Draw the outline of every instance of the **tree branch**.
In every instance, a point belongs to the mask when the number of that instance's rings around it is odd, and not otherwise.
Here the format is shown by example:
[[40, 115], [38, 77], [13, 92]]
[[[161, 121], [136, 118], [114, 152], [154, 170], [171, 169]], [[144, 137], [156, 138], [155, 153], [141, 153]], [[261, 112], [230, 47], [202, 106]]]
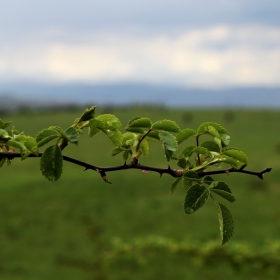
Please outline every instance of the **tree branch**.
[[[63, 155], [63, 160], [83, 167], [87, 170], [93, 170], [99, 173], [104, 180], [108, 180], [106, 177], [106, 172], [109, 172], [130, 169], [138, 169], [146, 171], [151, 171], [159, 173], [161, 177], [163, 173], [164, 174], [168, 174], [173, 177], [177, 178], [183, 176], [183, 170], [171, 169], [169, 165], [168, 168], [160, 168], [139, 164], [137, 158], [133, 158], [132, 162], [129, 164], [124, 163], [124, 164], [117, 166], [105, 167], [101, 167], [90, 164], [68, 156]], [[258, 172], [241, 169], [234, 169], [234, 167], [230, 167], [232, 168], [222, 170], [208, 171], [200, 171], [197, 173], [200, 178], [207, 176], [215, 175], [220, 174], [227, 174], [235, 172], [236, 173], [243, 173], [256, 176], [261, 179], [263, 179], [263, 175], [268, 172], [272, 171], [272, 168], [266, 168], [263, 170]], [[0, 152], [0, 160], [6, 158], [11, 160], [15, 158], [21, 158], [21, 153], [13, 152]], [[38, 157], [42, 157], [43, 153], [39, 153], [39, 155], [31, 154], [27, 157], [35, 158]]]

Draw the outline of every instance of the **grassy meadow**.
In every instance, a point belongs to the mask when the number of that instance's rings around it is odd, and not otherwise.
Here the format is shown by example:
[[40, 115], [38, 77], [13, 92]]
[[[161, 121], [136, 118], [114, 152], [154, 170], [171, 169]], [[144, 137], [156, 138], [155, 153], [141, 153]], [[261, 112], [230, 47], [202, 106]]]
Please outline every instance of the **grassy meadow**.
[[[219, 175], [220, 179], [228, 183], [238, 200], [232, 204], [225, 202], [235, 217], [236, 229], [232, 240], [226, 245], [220, 245], [220, 237], [217, 213], [214, 205], [210, 199], [205, 206], [193, 215], [185, 215], [183, 205], [185, 191], [180, 185], [171, 196], [169, 187], [175, 179], [164, 174], [161, 179], [157, 173], [144, 174], [138, 170], [130, 170], [106, 173], [113, 184], [106, 184], [97, 173], [90, 170], [85, 171], [79, 166], [64, 162], [62, 177], [55, 183], [47, 181], [41, 174], [39, 168], [39, 159], [31, 158], [23, 162], [19, 159], [14, 159], [11, 165], [0, 169], [0, 280], [113, 279], [210, 279], [279, 279], [280, 267], [280, 125], [280, 111], [234, 109], [228, 110], [190, 110], [135, 106], [130, 108], [98, 108], [97, 114], [110, 113], [115, 114], [122, 122], [124, 126], [134, 116], [147, 116], [154, 122], [161, 119], [170, 119], [176, 121], [182, 129], [188, 127], [196, 130], [202, 122], [209, 121], [220, 123], [227, 129], [231, 137], [231, 146], [241, 148], [249, 158], [249, 165], [247, 169], [258, 171], [266, 167], [273, 167], [272, 172], [265, 174], [264, 182], [254, 176], [235, 173], [228, 175]], [[121, 156], [111, 157], [112, 142], [101, 134], [93, 138], [82, 135], [78, 146], [69, 146], [64, 150], [64, 154], [100, 166], [118, 165], [123, 163]], [[12, 121], [15, 128], [33, 136], [42, 129], [55, 124], [66, 129], [81, 112], [40, 112], [4, 116], [0, 116], [5, 121]], [[140, 163], [162, 167], [168, 167], [160, 143], [151, 143], [149, 158], [140, 157]], [[194, 145], [194, 139], [190, 139], [184, 145]], [[172, 161], [171, 167], [178, 168]]]

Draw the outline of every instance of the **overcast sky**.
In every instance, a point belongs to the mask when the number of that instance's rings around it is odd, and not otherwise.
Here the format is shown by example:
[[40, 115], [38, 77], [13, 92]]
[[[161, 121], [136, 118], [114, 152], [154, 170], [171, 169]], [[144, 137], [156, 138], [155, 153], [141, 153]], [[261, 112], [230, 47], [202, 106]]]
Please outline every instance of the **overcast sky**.
[[194, 1], [182, 0], [101, 0], [50, 0], [46, 1], [34, 0], [0, 0], [0, 84], [23, 82], [65, 83], [72, 82], [82, 82], [93, 84], [123, 82], [138, 82], [157, 84], [170, 84], [188, 87], [206, 87], [267, 86], [271, 87], [280, 86], [280, 0], [274, 0], [198, 0]]

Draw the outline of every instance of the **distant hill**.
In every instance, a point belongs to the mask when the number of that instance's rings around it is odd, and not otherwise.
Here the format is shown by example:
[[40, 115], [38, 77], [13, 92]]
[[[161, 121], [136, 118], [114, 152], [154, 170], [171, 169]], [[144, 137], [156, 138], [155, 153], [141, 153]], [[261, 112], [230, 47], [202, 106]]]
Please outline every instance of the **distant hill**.
[[10, 106], [18, 102], [22, 103], [47, 104], [66, 104], [70, 103], [81, 104], [97, 104], [126, 105], [131, 103], [152, 104], [158, 104], [166, 106], [179, 107], [272, 107], [276, 108], [280, 107], [280, 88], [251, 88], [210, 89], [184, 88], [160, 85], [138, 84], [113, 84], [99, 85], [77, 84], [63, 84], [59, 85], [41, 84], [31, 84], [23, 83], [21, 84], [14, 84], [0, 85], [0, 104]]

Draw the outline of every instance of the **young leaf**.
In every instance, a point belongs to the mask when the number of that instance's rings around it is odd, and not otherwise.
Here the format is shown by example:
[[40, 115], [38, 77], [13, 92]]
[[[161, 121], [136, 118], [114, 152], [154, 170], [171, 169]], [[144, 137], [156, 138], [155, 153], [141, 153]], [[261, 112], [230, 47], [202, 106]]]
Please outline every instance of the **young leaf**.
[[3, 122], [0, 118], [0, 129], [5, 129], [13, 122]]
[[8, 162], [8, 159], [6, 158], [2, 158], [0, 161], [0, 168], [4, 165], [7, 160]]
[[160, 140], [160, 138], [158, 132], [152, 131], [148, 134], [147, 139], [149, 140], [156, 141]]
[[210, 176], [205, 176], [203, 179], [203, 183], [208, 184], [206, 185], [211, 185], [214, 181], [212, 177]]
[[124, 151], [122, 156], [123, 156], [124, 161], [126, 161], [127, 160], [130, 153], [130, 151]]
[[223, 162], [231, 165], [235, 167], [235, 169], [240, 169], [243, 165], [243, 163], [228, 156], [224, 155], [220, 155], [216, 157], [215, 156], [215, 161], [219, 162]]
[[236, 200], [230, 189], [226, 183], [222, 182], [214, 182], [211, 187], [210, 190], [215, 193], [219, 195], [225, 199], [231, 202], [234, 202]]
[[134, 117], [129, 121], [127, 126], [128, 126], [133, 122], [136, 120], [141, 119], [141, 117], [139, 116], [135, 116], [137, 117]]
[[175, 190], [179, 182], [181, 181], [182, 177], [177, 177], [179, 178], [175, 178], [177, 179], [172, 183], [171, 188], [171, 193], [172, 195]]
[[193, 154], [193, 150], [197, 147], [193, 146], [189, 146], [187, 147], [182, 151], [181, 156], [188, 157], [189, 157]]
[[182, 157], [178, 159], [177, 164], [178, 166], [184, 169], [189, 165], [189, 163], [185, 157]]
[[77, 145], [79, 141], [79, 134], [78, 130], [72, 127], [69, 127], [69, 128], [64, 131], [66, 132], [64, 132], [67, 137], [66, 139], [71, 143], [75, 144]]
[[210, 151], [216, 152], [218, 153], [220, 152], [220, 148], [219, 147], [215, 142], [211, 141], [205, 141], [201, 143], [200, 146], [205, 148], [209, 150]]
[[151, 120], [148, 118], [140, 118], [136, 117], [138, 118], [130, 121], [128, 126], [130, 127], [145, 128], [150, 128], [152, 124]]
[[186, 128], [188, 129], [181, 130], [177, 135], [176, 138], [178, 142], [178, 144], [179, 144], [186, 140], [192, 136], [193, 136], [197, 133], [194, 130], [190, 129]]
[[23, 153], [26, 151], [27, 151], [27, 147], [22, 142], [14, 140], [9, 140], [7, 143], [7, 145], [14, 148], [18, 148], [22, 154]]
[[97, 117], [95, 119], [100, 121], [104, 123], [105, 127], [108, 129], [120, 130], [122, 129], [122, 125], [120, 121], [116, 116], [109, 114], [102, 114], [104, 115], [100, 115]]
[[158, 121], [152, 125], [152, 129], [157, 130], [169, 132], [173, 132], [176, 133], [180, 132], [180, 128], [176, 122], [169, 120], [160, 120], [162, 121]]
[[26, 148], [32, 153], [33, 153], [38, 156], [39, 151], [38, 150], [37, 143], [35, 139], [33, 137], [24, 135], [19, 135], [14, 138], [15, 141], [23, 143]]
[[52, 145], [46, 149], [41, 158], [40, 167], [42, 174], [50, 181], [55, 181], [59, 179], [62, 173], [63, 161], [63, 159], [62, 154], [60, 148], [56, 145]]
[[223, 244], [227, 243], [233, 235], [234, 231], [234, 220], [232, 215], [229, 209], [224, 205], [216, 201], [214, 201], [216, 205], [218, 212], [220, 228], [222, 243]]
[[227, 134], [225, 134], [221, 133], [220, 136], [222, 143], [222, 145], [226, 147], [227, 146], [229, 145], [230, 141], [230, 136]]
[[89, 126], [88, 133], [89, 137], [92, 137], [100, 133], [101, 131], [101, 129], [106, 129], [106, 125], [103, 122], [96, 119], [94, 119], [89, 122]]
[[78, 123], [88, 121], [94, 118], [94, 117], [96, 110], [97, 106], [92, 106], [90, 109], [86, 108], [82, 115], [78, 120], [78, 122], [73, 125], [76, 125]]
[[193, 149], [193, 153], [194, 152], [198, 154], [208, 155], [211, 156], [210, 151], [206, 148], [202, 147], [198, 146], [200, 147], [196, 147]]
[[208, 199], [209, 197], [209, 190], [205, 186], [197, 184], [191, 186], [187, 191], [184, 203], [185, 214], [191, 214], [193, 213], [203, 206]]
[[122, 152], [125, 152], [123, 151], [125, 150], [120, 147], [116, 147], [112, 149], [111, 155], [114, 156]]
[[212, 127], [210, 130], [212, 130], [213, 133], [213, 129], [212, 128], [214, 128], [219, 134], [227, 134], [227, 130], [224, 127], [217, 123], [210, 122], [206, 122], [202, 124], [198, 127], [197, 134], [208, 133], [209, 133], [209, 127], [209, 126]]
[[160, 131], [159, 133], [160, 139], [162, 143], [164, 151], [165, 151], [165, 155], [168, 161], [171, 159], [173, 152], [177, 150], [178, 148], [178, 144], [176, 138], [171, 134], [165, 131]]
[[224, 154], [230, 157], [243, 163], [248, 164], [248, 158], [245, 153], [240, 150], [236, 148], [226, 148], [224, 149], [223, 150], [223, 154]]
[[108, 130], [104, 131], [107, 136], [109, 137], [115, 146], [120, 146], [122, 143], [122, 133], [118, 130], [114, 130], [106, 129]]
[[6, 143], [12, 138], [8, 133], [8, 132], [2, 129], [0, 129], [0, 143]]
[[132, 145], [137, 138], [136, 134], [129, 132], [125, 133], [123, 135], [123, 144], [130, 146]]
[[146, 158], [148, 156], [149, 150], [149, 144], [147, 140], [145, 139], [143, 139], [140, 145], [140, 149]]
[[54, 129], [48, 128], [49, 129], [44, 129], [40, 132], [37, 134], [36, 138], [37, 146], [40, 147], [44, 145], [52, 140], [61, 136], [59, 132], [58, 131]]
[[220, 135], [217, 129], [214, 127], [210, 125], [207, 127], [207, 132], [208, 130], [209, 134], [216, 138], [220, 138]]
[[144, 134], [145, 132], [142, 128], [134, 127], [126, 127], [125, 129], [126, 131], [135, 133], [140, 134]]
[[184, 173], [183, 180], [183, 185], [186, 190], [188, 190], [193, 184], [193, 183], [198, 181], [199, 179], [199, 177], [197, 173], [192, 171], [188, 171]]

